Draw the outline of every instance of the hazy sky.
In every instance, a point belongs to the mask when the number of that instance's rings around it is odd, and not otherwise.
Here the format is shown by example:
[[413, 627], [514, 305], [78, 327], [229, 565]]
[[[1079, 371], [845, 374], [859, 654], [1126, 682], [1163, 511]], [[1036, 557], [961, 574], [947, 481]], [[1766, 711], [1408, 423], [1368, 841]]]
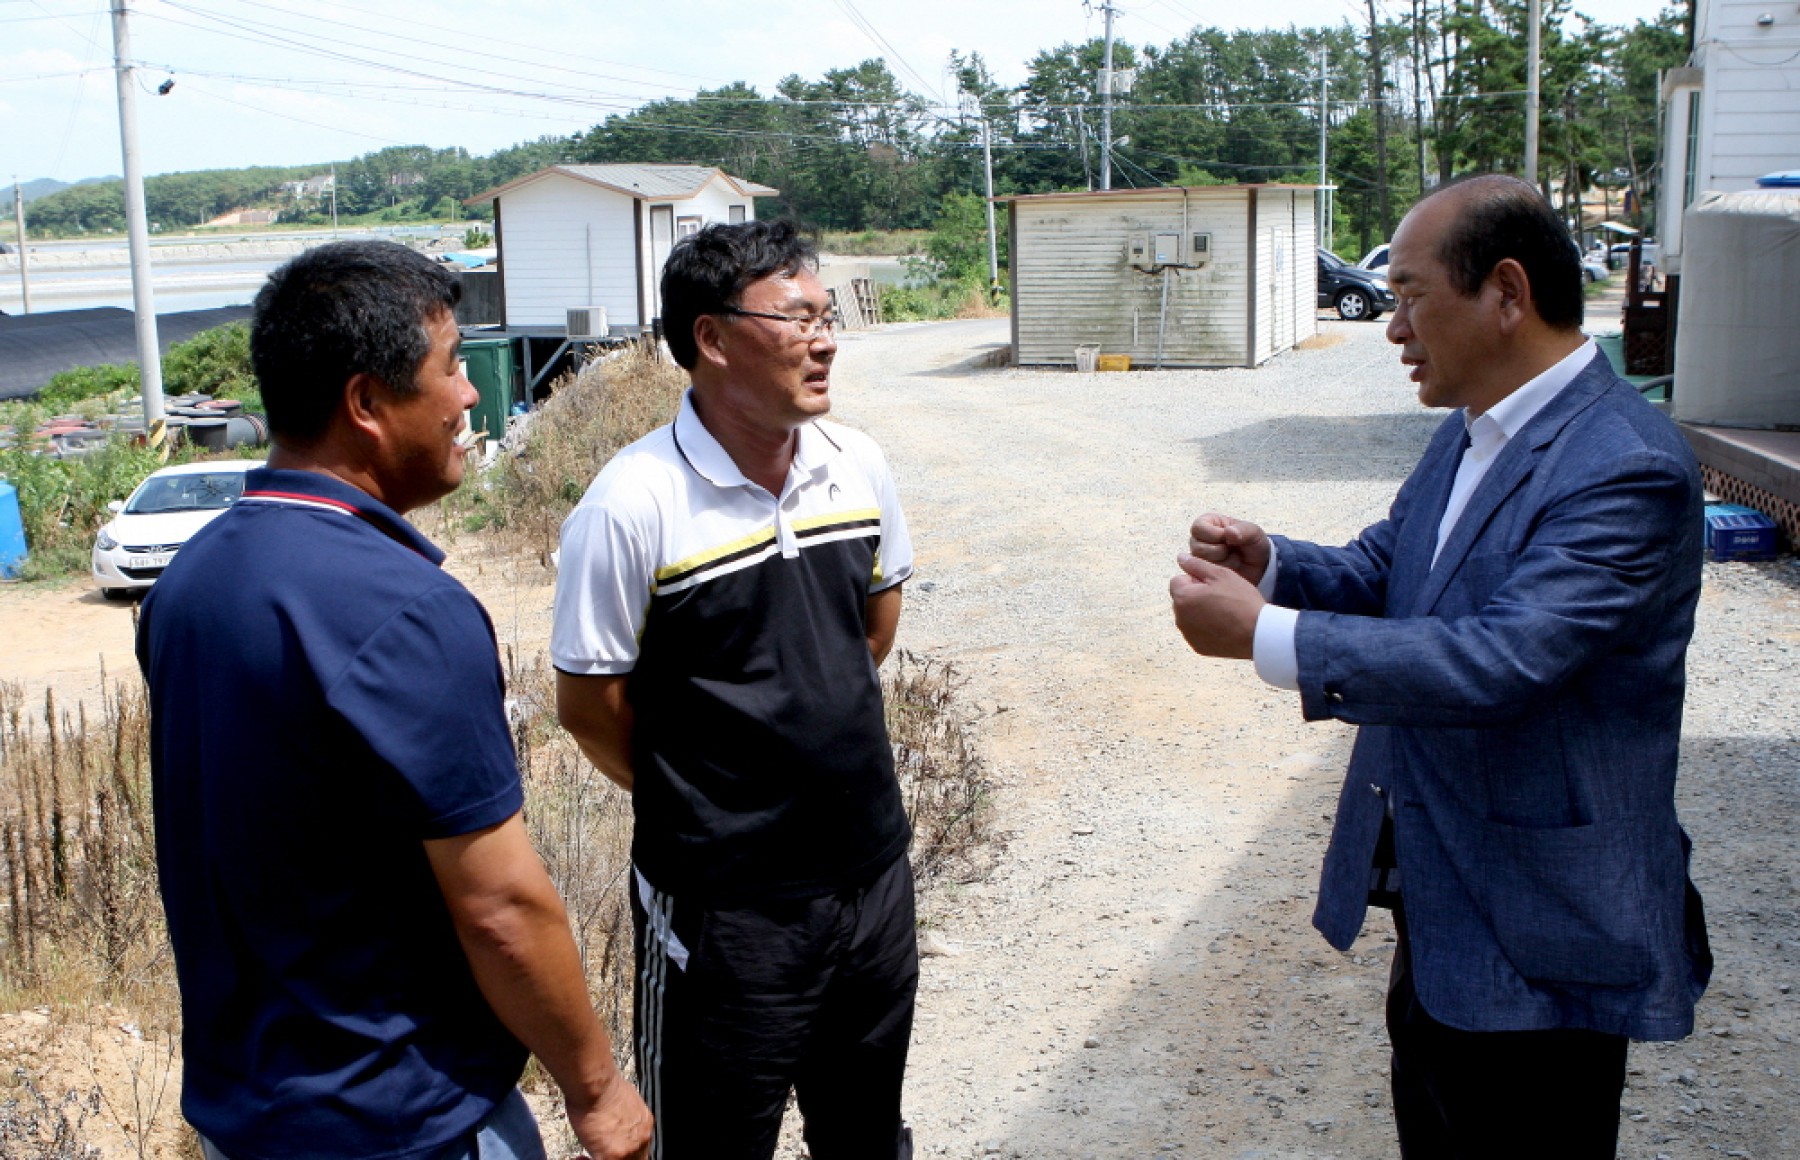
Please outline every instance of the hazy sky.
[[[132, 56], [143, 65], [138, 102], [146, 173], [343, 159], [391, 144], [462, 145], [477, 154], [543, 134], [568, 134], [647, 101], [743, 79], [765, 93], [791, 72], [809, 78], [880, 55], [913, 92], [955, 101], [944, 71], [950, 51], [980, 52], [1001, 83], [1018, 83], [1036, 52], [1102, 34], [1102, 18], [1077, 0], [665, 0], [659, 3], [443, 0], [132, 0]], [[111, 33], [106, 0], [0, 0], [0, 181], [52, 177], [65, 181], [121, 171]], [[1270, 0], [1226, 6], [1201, 0], [1117, 0], [1116, 35], [1135, 44], [1166, 44], [1197, 25], [1285, 27], [1356, 21], [1365, 9], [1350, 0]], [[1660, 0], [1577, 0], [1577, 8], [1603, 23], [1622, 24], [1655, 16]], [[1385, 0], [1384, 10], [1404, 14], [1407, 0]], [[153, 92], [169, 76], [177, 82], [168, 96]]]

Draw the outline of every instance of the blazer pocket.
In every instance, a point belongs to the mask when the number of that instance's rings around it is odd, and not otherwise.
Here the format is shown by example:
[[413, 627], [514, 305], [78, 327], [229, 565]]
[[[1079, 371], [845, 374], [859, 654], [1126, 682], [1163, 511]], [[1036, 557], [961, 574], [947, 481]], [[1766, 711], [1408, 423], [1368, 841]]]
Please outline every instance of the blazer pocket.
[[1648, 982], [1653, 967], [1637, 881], [1625, 843], [1610, 839], [1610, 829], [1595, 825], [1545, 829], [1484, 822], [1486, 904], [1494, 933], [1504, 954], [1528, 982], [1615, 988], [1636, 988]]

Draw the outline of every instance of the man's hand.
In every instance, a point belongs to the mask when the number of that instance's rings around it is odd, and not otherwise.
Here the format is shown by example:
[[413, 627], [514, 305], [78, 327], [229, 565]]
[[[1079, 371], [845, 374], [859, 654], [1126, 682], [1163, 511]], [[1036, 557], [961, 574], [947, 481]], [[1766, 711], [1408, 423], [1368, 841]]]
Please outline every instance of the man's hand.
[[1229, 569], [1254, 585], [1261, 583], [1271, 557], [1271, 546], [1267, 536], [1259, 526], [1215, 513], [1207, 513], [1195, 519], [1191, 525], [1188, 552], [1203, 561]]
[[[1177, 627], [1191, 647], [1201, 655], [1240, 659], [1252, 659], [1257, 619], [1266, 602], [1251, 582], [1235, 571], [1185, 553], [1176, 558], [1181, 570], [1170, 581], [1169, 588]], [[1266, 551], [1267, 539], [1261, 539]]]
[[636, 1088], [616, 1071], [591, 1106], [579, 1106], [572, 1099], [566, 1103], [570, 1124], [587, 1155], [596, 1160], [643, 1160], [647, 1158], [652, 1140], [652, 1116]]

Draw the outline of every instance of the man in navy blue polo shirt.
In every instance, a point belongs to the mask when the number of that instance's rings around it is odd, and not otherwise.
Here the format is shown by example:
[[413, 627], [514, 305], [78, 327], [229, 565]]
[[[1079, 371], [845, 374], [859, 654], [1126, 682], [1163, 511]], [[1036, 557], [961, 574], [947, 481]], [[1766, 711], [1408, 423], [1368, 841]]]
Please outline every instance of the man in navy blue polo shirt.
[[184, 1110], [213, 1159], [544, 1157], [536, 1125], [516, 1087], [529, 1048], [559, 1083], [576, 1136], [595, 1158], [642, 1157], [649, 1144], [650, 1114], [615, 1066], [608, 1038], [594, 1014], [562, 904], [527, 839], [492, 627], [478, 601], [439, 567], [443, 555], [400, 516], [455, 489], [463, 475], [465, 412], [478, 398], [460, 369], [456, 281], [427, 259], [391, 242], [343, 242], [312, 249], [275, 272], [256, 299], [251, 349], [275, 441], [268, 468], [250, 472], [242, 500], [187, 545], [145, 601], [137, 650], [152, 696], [152, 747], [159, 870], [184, 1007]]

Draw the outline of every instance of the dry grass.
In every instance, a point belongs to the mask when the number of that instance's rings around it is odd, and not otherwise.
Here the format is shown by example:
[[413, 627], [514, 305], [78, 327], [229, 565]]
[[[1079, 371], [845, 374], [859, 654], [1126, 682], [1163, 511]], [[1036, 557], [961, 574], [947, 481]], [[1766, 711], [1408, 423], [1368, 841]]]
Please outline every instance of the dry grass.
[[1313, 335], [1301, 340], [1295, 344], [1295, 349], [1302, 350], [1315, 350], [1328, 349], [1341, 344], [1347, 340], [1346, 335], [1340, 330], [1322, 330]]
[[516, 455], [503, 456], [494, 467], [441, 503], [441, 531], [492, 529], [511, 547], [546, 559], [557, 543], [561, 523], [605, 463], [621, 448], [674, 418], [688, 380], [675, 364], [660, 360], [650, 344], [632, 344], [617, 354], [556, 382], [551, 397], [532, 414], [530, 429]]
[[564, 901], [593, 999], [623, 1062], [629, 1054], [633, 960], [630, 899], [631, 800], [593, 767], [555, 719], [554, 672], [541, 654], [523, 666], [509, 648], [507, 662], [515, 743], [525, 791], [525, 820], [535, 846]]
[[991, 872], [999, 850], [989, 830], [990, 790], [985, 764], [967, 732], [956, 699], [963, 683], [952, 664], [900, 651], [883, 680], [887, 722], [903, 797], [915, 831], [911, 851], [916, 888], [922, 897], [946, 882], [969, 883]]
[[0, 875], [4, 875], [5, 920], [0, 929], [0, 1008], [114, 1001], [127, 1004], [144, 1016], [174, 1019], [175, 991], [156, 880], [148, 763], [148, 705], [141, 686], [134, 681], [103, 697], [98, 719], [90, 719], [86, 705], [60, 709], [50, 691], [40, 706], [28, 704], [19, 685], [0, 684]]

